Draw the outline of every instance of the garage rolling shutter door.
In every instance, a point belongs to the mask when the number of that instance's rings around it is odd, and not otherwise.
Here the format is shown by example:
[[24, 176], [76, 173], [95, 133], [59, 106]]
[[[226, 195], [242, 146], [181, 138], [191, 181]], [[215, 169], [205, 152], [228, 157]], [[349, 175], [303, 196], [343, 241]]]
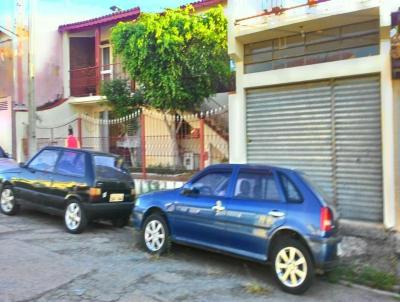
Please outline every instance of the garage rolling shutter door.
[[375, 221], [382, 221], [383, 212], [382, 182], [381, 123], [379, 76], [366, 78], [343, 80], [334, 81], [334, 90], [336, 141], [336, 167], [337, 198], [339, 209], [343, 217]]
[[293, 167], [305, 172], [318, 182], [331, 197], [337, 201], [342, 217], [376, 221], [382, 221], [382, 182], [381, 159], [379, 78], [374, 77], [346, 80], [335, 80], [249, 90], [247, 94], [247, 133], [248, 137], [247, 154], [249, 163], [262, 163]]

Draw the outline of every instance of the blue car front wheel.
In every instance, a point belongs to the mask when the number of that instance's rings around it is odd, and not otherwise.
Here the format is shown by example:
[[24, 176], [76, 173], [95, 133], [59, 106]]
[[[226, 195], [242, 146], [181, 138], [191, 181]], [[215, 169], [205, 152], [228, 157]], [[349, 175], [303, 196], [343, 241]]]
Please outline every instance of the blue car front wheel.
[[145, 221], [142, 230], [142, 242], [145, 249], [151, 254], [155, 254], [160, 255], [164, 253], [169, 250], [170, 244], [170, 239], [169, 230], [165, 220], [162, 215], [158, 214], [151, 214]]

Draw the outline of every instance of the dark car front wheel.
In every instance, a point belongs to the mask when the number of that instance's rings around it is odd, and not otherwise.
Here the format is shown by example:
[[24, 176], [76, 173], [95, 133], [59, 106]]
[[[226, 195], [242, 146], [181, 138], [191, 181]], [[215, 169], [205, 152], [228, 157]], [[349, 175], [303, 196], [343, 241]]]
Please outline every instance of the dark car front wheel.
[[86, 227], [87, 223], [87, 219], [85, 211], [82, 207], [80, 203], [78, 201], [72, 200], [74, 201], [69, 202], [65, 210], [64, 217], [64, 222], [66, 229], [69, 233], [76, 234], [78, 234], [82, 232]]
[[16, 203], [14, 193], [12, 187], [7, 185], [2, 190], [0, 194], [0, 210], [3, 214], [11, 216], [17, 214], [17, 213], [19, 209], [19, 205]]
[[273, 247], [272, 260], [271, 258], [275, 278], [283, 290], [292, 294], [303, 294], [311, 285], [314, 278], [314, 267], [309, 253], [306, 247], [299, 241], [289, 237], [287, 238], [283, 238], [277, 242], [276, 246]]
[[166, 252], [170, 247], [170, 237], [168, 228], [165, 219], [159, 214], [151, 214], [145, 221], [142, 230], [142, 243], [145, 249], [151, 254], [160, 255]]

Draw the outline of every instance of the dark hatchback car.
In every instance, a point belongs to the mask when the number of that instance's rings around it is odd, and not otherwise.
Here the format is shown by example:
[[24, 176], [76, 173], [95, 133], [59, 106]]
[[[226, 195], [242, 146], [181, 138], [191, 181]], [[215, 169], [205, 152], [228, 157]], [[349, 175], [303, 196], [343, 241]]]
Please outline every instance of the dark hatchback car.
[[340, 237], [338, 233], [338, 226], [333, 210], [327, 205], [327, 199], [305, 174], [294, 170], [276, 167], [259, 165], [225, 165], [211, 166], [200, 172], [181, 188], [142, 195], [137, 199], [133, 214], [133, 224], [142, 234], [143, 245], [151, 254], [161, 254], [167, 250], [171, 241], [235, 255], [263, 263], [268, 262], [272, 264], [275, 279], [285, 291], [296, 294], [304, 292], [312, 283], [316, 269], [327, 269], [336, 263]]
[[95, 219], [110, 219], [115, 226], [121, 227], [128, 224], [135, 197], [134, 183], [129, 173], [124, 166], [123, 159], [111, 154], [82, 150], [57, 147], [46, 147], [40, 151], [27, 163], [0, 172], [0, 211], [7, 215], [16, 215], [21, 205], [28, 205], [48, 213], [63, 216], [66, 230], [71, 233], [79, 233], [83, 231], [89, 221]]

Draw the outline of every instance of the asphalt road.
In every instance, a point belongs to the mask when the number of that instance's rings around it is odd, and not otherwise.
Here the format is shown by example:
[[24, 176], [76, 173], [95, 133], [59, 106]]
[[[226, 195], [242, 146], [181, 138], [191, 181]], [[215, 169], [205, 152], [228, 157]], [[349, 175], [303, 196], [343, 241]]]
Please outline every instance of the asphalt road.
[[[61, 218], [47, 215], [24, 209], [17, 216], [9, 217], [0, 214], [0, 301], [122, 301], [126, 302], [139, 301], [268, 301], [364, 301], [399, 301], [391, 298], [360, 289], [333, 284], [317, 279], [313, 287], [301, 297], [285, 294], [274, 284], [269, 267], [218, 254], [203, 251], [187, 247], [174, 245], [170, 255], [157, 258], [150, 256], [140, 248], [137, 233], [129, 227], [119, 229], [104, 223], [97, 223], [90, 226], [84, 234], [72, 235], [65, 232]], [[250, 290], [259, 287], [255, 292]]]

